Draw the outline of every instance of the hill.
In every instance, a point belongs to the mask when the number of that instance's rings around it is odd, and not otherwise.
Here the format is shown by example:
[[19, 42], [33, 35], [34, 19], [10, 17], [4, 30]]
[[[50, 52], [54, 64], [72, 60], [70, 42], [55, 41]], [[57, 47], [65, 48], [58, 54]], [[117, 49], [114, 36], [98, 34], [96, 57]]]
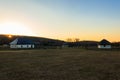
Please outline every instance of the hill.
[[94, 41], [80, 41], [78, 42], [68, 42], [69, 47], [97, 47], [97, 44], [100, 42]]
[[54, 46], [58, 46], [63, 44], [62, 43], [65, 41], [53, 39], [40, 37], [27, 36], [15, 35], [11, 35], [11, 37], [8, 36], [10, 35], [0, 35], [0, 45], [4, 45], [5, 44], [10, 45], [8, 44], [17, 38], [22, 38], [20, 37], [25, 38], [32, 40], [34, 43], [34, 44], [39, 45]]

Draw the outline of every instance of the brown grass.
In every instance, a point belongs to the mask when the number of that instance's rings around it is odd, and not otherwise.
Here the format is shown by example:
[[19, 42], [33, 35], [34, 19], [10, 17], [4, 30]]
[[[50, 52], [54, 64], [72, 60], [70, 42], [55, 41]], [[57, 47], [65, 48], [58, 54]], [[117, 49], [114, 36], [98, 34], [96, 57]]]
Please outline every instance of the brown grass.
[[120, 80], [120, 51], [97, 51], [91, 50], [73, 49], [48, 49], [42, 50], [18, 50], [12, 51], [14, 50], [4, 51], [0, 51], [0, 80]]

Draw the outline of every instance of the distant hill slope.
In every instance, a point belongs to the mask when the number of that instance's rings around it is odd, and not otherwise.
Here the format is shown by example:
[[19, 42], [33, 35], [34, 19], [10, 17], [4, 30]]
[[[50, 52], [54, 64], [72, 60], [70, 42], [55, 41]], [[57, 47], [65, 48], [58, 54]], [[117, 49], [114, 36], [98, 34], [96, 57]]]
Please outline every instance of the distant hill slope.
[[50, 46], [50, 44], [53, 45], [60, 45], [65, 41], [60, 40], [52, 39], [40, 37], [27, 36], [15, 35], [11, 35], [13, 37], [8, 37], [9, 35], [0, 35], [0, 45], [7, 44], [8, 44], [17, 38], [21, 38], [19, 37], [30, 39], [36, 44], [41, 44], [48, 45], [48, 42]]
[[70, 42], [68, 43], [69, 47], [81, 47], [79, 46], [84, 47], [86, 47], [91, 46], [89, 47], [96, 46], [97, 48], [97, 44], [100, 42], [96, 41], [80, 41], [78, 42]]

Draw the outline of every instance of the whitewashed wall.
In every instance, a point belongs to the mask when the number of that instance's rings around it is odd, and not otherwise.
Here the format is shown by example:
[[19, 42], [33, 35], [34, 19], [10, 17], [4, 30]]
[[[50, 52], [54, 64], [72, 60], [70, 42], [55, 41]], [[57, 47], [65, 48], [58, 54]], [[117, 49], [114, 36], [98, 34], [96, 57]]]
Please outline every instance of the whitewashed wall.
[[98, 48], [105, 49], [111, 49], [111, 45], [104, 45], [106, 46], [102, 45], [98, 45]]
[[10, 45], [10, 48], [34, 48], [34, 45]]

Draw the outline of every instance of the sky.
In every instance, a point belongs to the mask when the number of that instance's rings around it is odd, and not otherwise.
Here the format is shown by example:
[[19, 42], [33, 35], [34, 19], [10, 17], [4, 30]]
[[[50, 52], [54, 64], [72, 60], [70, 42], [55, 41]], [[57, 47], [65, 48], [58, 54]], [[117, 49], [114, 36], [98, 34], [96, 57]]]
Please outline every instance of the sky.
[[45, 37], [49, 38], [65, 40], [68, 38], [78, 38], [81, 40], [92, 40], [99, 41], [102, 39], [107, 39], [110, 41], [120, 41], [120, 0], [0, 0], [0, 34], [16, 34], [34, 36]]

